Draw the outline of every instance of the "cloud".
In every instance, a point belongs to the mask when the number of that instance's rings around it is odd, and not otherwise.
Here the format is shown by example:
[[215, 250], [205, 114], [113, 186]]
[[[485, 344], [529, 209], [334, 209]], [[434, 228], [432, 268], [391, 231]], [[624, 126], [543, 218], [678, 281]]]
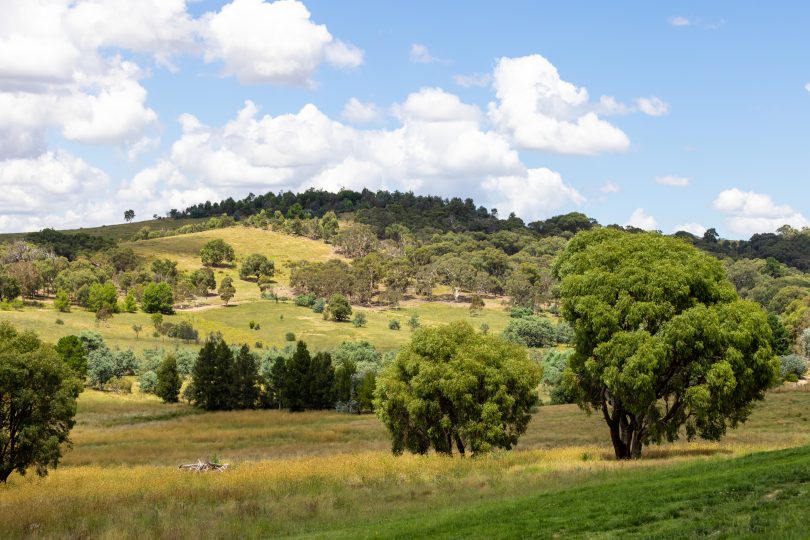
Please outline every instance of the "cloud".
[[696, 236], [701, 236], [705, 233], [707, 229], [702, 225], [698, 223], [687, 223], [676, 226], [671, 230], [674, 233], [681, 231], [688, 232]]
[[652, 216], [647, 214], [643, 208], [638, 208], [631, 214], [624, 226], [630, 226], [645, 230], [657, 230], [657, 220]]
[[637, 98], [636, 103], [639, 110], [645, 114], [656, 117], [666, 115], [669, 110], [669, 104], [654, 96], [649, 98]]
[[743, 191], [737, 188], [733, 188], [720, 192], [713, 202], [714, 208], [726, 215], [726, 225], [735, 233], [748, 235], [764, 232], [773, 232], [781, 226], [786, 224], [798, 228], [810, 226], [810, 221], [790, 206], [776, 204], [769, 195], [748, 191]]
[[263, 83], [305, 86], [313, 86], [312, 76], [317, 67], [325, 61], [339, 68], [359, 66], [363, 61], [363, 52], [358, 48], [335, 39], [324, 25], [315, 24], [310, 18], [310, 13], [302, 3], [294, 0], [279, 0], [275, 2], [265, 2], [261, 0], [234, 0], [216, 13], [208, 13], [203, 17], [204, 57], [207, 62], [222, 61], [224, 74], [235, 76], [240, 82], [252, 84]]
[[453, 76], [454, 83], [464, 88], [477, 87], [485, 87], [490, 85], [493, 79], [491, 73], [478, 74], [480, 73], [474, 73], [476, 74], [464, 75], [457, 74]]
[[518, 58], [501, 58], [497, 63], [494, 74], [494, 85], [498, 101], [489, 104], [489, 119], [496, 128], [506, 134], [521, 148], [552, 151], [557, 153], [591, 155], [607, 152], [625, 152], [630, 146], [630, 140], [620, 129], [601, 119], [589, 108], [587, 91], [561, 79], [557, 70], [547, 59], [537, 54]]
[[146, 168], [126, 184], [127, 193], [139, 200], [142, 208], [165, 208], [169, 200], [198, 202], [203, 200], [283, 189], [302, 190], [312, 187], [335, 191], [341, 188], [407, 190], [453, 197], [462, 192], [484, 204], [496, 205], [503, 212], [515, 212], [527, 219], [540, 218], [561, 207], [581, 204], [585, 199], [555, 172], [547, 169], [526, 167], [505, 137], [483, 127], [479, 109], [438, 88], [426, 88], [411, 94], [393, 107], [400, 124], [392, 129], [362, 130], [331, 119], [310, 103], [296, 112], [275, 116], [260, 114], [255, 104], [248, 101], [232, 120], [219, 127], [205, 125], [191, 115], [181, 116], [182, 135], [172, 144], [170, 155], [157, 166]]
[[433, 56], [426, 45], [418, 43], [414, 43], [411, 45], [409, 58], [412, 63], [428, 64], [435, 63], [441, 63], [445, 64], [450, 63], [446, 60]]
[[686, 17], [680, 16], [673, 16], [668, 19], [668, 21], [671, 26], [680, 27], [690, 26], [692, 24], [690, 20]]
[[659, 176], [654, 179], [657, 184], [662, 185], [676, 187], [687, 187], [690, 183], [690, 179], [686, 177], [677, 176], [673, 175], [668, 175], [664, 176]]
[[352, 97], [345, 105], [341, 113], [341, 117], [355, 124], [362, 124], [374, 122], [380, 120], [383, 116], [383, 112], [380, 107], [373, 103], [364, 103], [360, 101], [355, 97]]
[[599, 188], [602, 193], [618, 193], [621, 191], [620, 186], [611, 181], [608, 181]]
[[804, 86], [806, 87], [804, 87], [806, 91], [810, 92], [810, 82], [809, 82]]

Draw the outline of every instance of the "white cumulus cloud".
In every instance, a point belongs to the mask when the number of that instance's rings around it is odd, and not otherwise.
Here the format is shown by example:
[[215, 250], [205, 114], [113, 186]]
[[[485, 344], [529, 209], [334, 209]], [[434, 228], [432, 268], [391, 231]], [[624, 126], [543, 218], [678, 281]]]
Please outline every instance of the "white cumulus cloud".
[[684, 223], [673, 228], [672, 233], [683, 231], [688, 232], [696, 236], [701, 236], [705, 233], [707, 229], [702, 225], [698, 223]]
[[669, 111], [669, 104], [657, 97], [654, 96], [649, 98], [637, 98], [636, 103], [639, 110], [645, 114], [657, 117], [666, 115]]
[[554, 66], [540, 54], [516, 58], [501, 58], [495, 68], [493, 80], [498, 102], [489, 103], [489, 117], [494, 126], [502, 132], [510, 136], [517, 146], [528, 149], [545, 150], [562, 153], [591, 155], [606, 152], [619, 152], [627, 150], [630, 144], [628, 137], [618, 128], [603, 120], [589, 108], [587, 90], [563, 80]]
[[663, 176], [659, 176], [654, 179], [657, 184], [662, 185], [676, 187], [687, 187], [690, 183], [690, 179], [687, 177], [678, 176], [674, 175], [667, 175]]
[[802, 214], [790, 206], [775, 203], [769, 195], [733, 188], [720, 192], [713, 202], [714, 208], [726, 215], [726, 224], [732, 232], [747, 235], [765, 232], [773, 232], [781, 226], [786, 224], [796, 228], [809, 227], [810, 223]]
[[468, 75], [457, 74], [453, 76], [454, 82], [458, 85], [465, 88], [476, 87], [484, 87], [489, 86], [492, 82], [492, 75], [489, 73], [477, 73]]
[[351, 97], [345, 105], [341, 113], [341, 117], [350, 122], [357, 124], [364, 124], [374, 122], [380, 120], [384, 114], [382, 109], [377, 105], [373, 103], [366, 103], [362, 102], [355, 97]]
[[418, 43], [414, 43], [411, 45], [409, 57], [412, 63], [428, 64], [435, 63], [448, 63], [447, 60], [433, 56], [426, 45]]
[[303, 3], [293, 0], [279, 0], [275, 2], [266, 2], [262, 0], [234, 0], [216, 13], [208, 13], [204, 18], [205, 59], [210, 62], [222, 61], [224, 74], [236, 76], [242, 83], [266, 83], [310, 86], [314, 84], [311, 78], [317, 67], [325, 61], [339, 67], [355, 67], [363, 63], [363, 52], [359, 48], [335, 39], [325, 26], [314, 23]]
[[657, 221], [653, 216], [648, 214], [643, 208], [637, 208], [630, 216], [624, 226], [630, 226], [645, 230], [657, 230]]

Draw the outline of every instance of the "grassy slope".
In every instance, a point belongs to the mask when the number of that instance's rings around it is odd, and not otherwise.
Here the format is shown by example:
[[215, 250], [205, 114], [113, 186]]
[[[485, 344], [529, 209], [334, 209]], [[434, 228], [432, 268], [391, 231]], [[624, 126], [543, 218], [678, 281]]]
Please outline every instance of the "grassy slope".
[[[185, 405], [164, 405], [147, 396], [120, 397], [89, 391], [82, 394], [73, 450], [66, 454], [63, 466], [44, 478], [13, 476], [7, 486], [0, 486], [0, 538], [17, 538], [32, 532], [41, 537], [271, 537], [314, 534], [329, 537], [548, 537], [564, 528], [572, 536], [598, 537], [597, 532], [610, 527], [603, 536], [688, 537], [719, 529], [719, 537], [735, 537], [748, 530], [784, 533], [807, 507], [807, 486], [793, 482], [810, 468], [808, 450], [733, 461], [727, 458], [759, 451], [810, 444], [810, 391], [772, 391], [746, 424], [719, 443], [680, 443], [647, 450], [642, 461], [619, 463], [612, 460], [603, 424], [570, 406], [543, 407], [536, 414], [518, 450], [472, 459], [451, 459], [434, 456], [390, 456], [385, 432], [374, 418], [322, 412], [297, 414], [275, 411], [250, 411], [200, 414]], [[176, 464], [216, 455], [236, 466], [225, 474], [197, 475], [176, 471]], [[708, 529], [696, 529], [690, 518], [702, 519]], [[754, 506], [766, 507], [763, 512], [751, 513]], [[804, 500], [795, 496], [804, 489]]]
[[[169, 219], [136, 221], [136, 222], [75, 229], [63, 230], [59, 232], [72, 233], [76, 233], [80, 232], [95, 236], [102, 236], [112, 238], [121, 241], [128, 240], [143, 227], [147, 226], [154, 230], [173, 230], [188, 224], [194, 224], [208, 219], [206, 218], [190, 218], [177, 220]], [[8, 241], [23, 239], [26, 233], [5, 233], [0, 235], [0, 243]]]

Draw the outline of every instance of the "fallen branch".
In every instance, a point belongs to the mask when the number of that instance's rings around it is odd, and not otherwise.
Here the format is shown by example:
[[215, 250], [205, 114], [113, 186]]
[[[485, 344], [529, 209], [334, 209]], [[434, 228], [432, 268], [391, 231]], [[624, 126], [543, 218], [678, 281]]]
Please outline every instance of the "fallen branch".
[[228, 464], [222, 464], [199, 460], [195, 463], [179, 465], [179, 469], [194, 472], [205, 472], [209, 471], [224, 472], [228, 468]]

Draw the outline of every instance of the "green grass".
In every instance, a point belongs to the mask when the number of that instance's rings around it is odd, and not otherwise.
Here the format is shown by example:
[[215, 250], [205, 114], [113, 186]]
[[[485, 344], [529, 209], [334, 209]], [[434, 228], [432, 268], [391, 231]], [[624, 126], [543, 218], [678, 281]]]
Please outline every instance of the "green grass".
[[[208, 218], [190, 218], [186, 219], [156, 219], [117, 224], [75, 229], [62, 230], [59, 232], [72, 233], [76, 233], [80, 232], [95, 236], [107, 237], [120, 241], [128, 240], [144, 226], [148, 226], [153, 230], [174, 230], [186, 225], [207, 221]], [[0, 235], [0, 243], [8, 241], [20, 240], [24, 238], [27, 233], [5, 233]]]

